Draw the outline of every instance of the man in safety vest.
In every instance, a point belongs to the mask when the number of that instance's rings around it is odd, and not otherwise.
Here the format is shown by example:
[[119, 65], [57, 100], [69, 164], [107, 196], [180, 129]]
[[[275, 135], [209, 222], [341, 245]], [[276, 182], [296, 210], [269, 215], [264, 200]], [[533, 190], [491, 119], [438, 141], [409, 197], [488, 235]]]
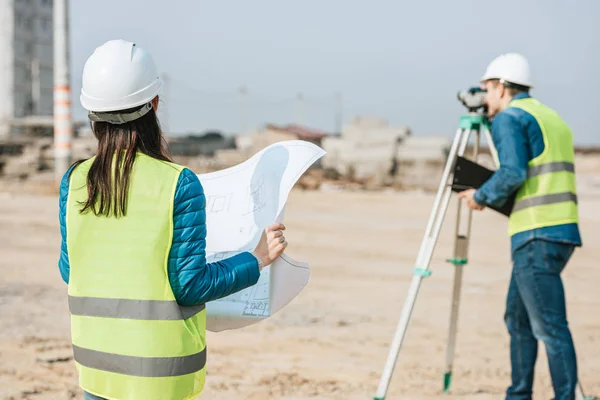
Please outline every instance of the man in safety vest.
[[489, 116], [492, 120], [491, 133], [501, 166], [481, 188], [464, 191], [459, 195], [471, 209], [481, 210], [486, 206], [501, 206], [516, 192], [515, 203], [508, 221], [513, 267], [506, 303], [505, 323], [510, 334], [510, 354], [512, 369], [512, 385], [507, 388], [506, 399], [531, 399], [539, 339], [545, 344], [556, 400], [574, 399], [577, 382], [577, 366], [575, 349], [567, 321], [564, 289], [560, 274], [569, 260], [575, 248], [582, 245], [578, 224], [578, 210], [574, 169], [573, 135], [569, 127], [555, 111], [530, 96], [529, 91], [533, 86], [528, 62], [521, 54], [509, 53], [498, 57], [490, 63], [481, 80], [483, 88], [487, 90], [486, 100]]

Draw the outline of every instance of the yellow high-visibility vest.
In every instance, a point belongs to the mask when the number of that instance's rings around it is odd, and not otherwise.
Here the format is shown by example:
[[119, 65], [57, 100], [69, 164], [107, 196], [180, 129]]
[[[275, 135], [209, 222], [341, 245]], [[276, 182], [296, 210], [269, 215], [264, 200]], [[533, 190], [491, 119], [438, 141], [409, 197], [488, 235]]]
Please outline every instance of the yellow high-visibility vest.
[[508, 233], [510, 235], [538, 228], [578, 222], [578, 210], [576, 184], [574, 172], [574, 157], [573, 134], [569, 127], [557, 113], [534, 98], [526, 98], [512, 101], [508, 106], [521, 109], [531, 114], [536, 120], [540, 127], [543, 136], [544, 150], [539, 156], [529, 161], [526, 180], [517, 192], [513, 209], [509, 219]]
[[202, 391], [205, 381], [206, 347], [206, 317], [204, 305], [184, 307], [177, 304], [168, 279], [167, 263], [173, 235], [173, 205], [177, 182], [183, 167], [154, 159], [138, 152], [130, 179], [126, 217], [96, 217], [92, 212], [80, 213], [81, 203], [87, 200], [86, 178], [93, 159], [87, 160], [75, 168], [70, 179], [66, 219], [70, 274], [68, 290], [73, 350], [81, 388], [93, 394], [109, 399], [130, 400], [175, 400], [196, 398]]

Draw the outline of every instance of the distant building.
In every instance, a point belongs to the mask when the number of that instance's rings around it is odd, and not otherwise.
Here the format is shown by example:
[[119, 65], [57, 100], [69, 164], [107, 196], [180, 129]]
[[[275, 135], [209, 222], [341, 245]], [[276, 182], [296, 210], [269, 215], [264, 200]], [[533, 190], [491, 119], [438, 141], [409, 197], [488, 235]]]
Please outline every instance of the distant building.
[[252, 132], [238, 136], [236, 139], [237, 148], [244, 151], [255, 153], [270, 145], [281, 141], [294, 140], [301, 140], [310, 142], [320, 146], [324, 138], [331, 135], [327, 132], [294, 124], [282, 126], [272, 124], [268, 124], [263, 127]]
[[238, 148], [251, 151], [255, 153], [275, 143], [287, 140], [302, 140], [313, 143], [320, 147], [322, 139], [330, 135], [328, 132], [293, 124], [289, 125], [281, 126], [273, 124], [268, 124], [263, 127], [247, 134], [238, 136], [236, 140]]
[[419, 188], [431, 191], [437, 189], [442, 176], [444, 165], [447, 159], [451, 144], [450, 140], [446, 137], [442, 136], [411, 136], [400, 141], [395, 153], [392, 172], [394, 183], [405, 188]]
[[336, 171], [346, 177], [361, 180], [374, 179], [380, 181], [389, 174], [393, 167], [393, 163], [398, 146], [403, 140], [412, 134], [408, 127], [392, 127], [384, 120], [373, 118], [357, 117], [343, 128], [340, 136], [326, 138], [323, 142], [323, 147], [327, 154], [323, 159], [323, 166]]
[[391, 184], [406, 187], [419, 187], [430, 189], [437, 185], [447, 154], [450, 143], [446, 137], [426, 136], [412, 136], [411, 130], [407, 127], [396, 127], [388, 125], [386, 121], [376, 118], [357, 117], [344, 127], [339, 137], [329, 137], [323, 140], [323, 147], [327, 154], [323, 159], [323, 167], [334, 171], [346, 178], [378, 185]]
[[7, 136], [13, 130], [18, 130], [22, 127], [43, 125], [51, 128], [53, 109], [53, 0], [5, 0], [0, 2], [0, 26], [2, 30], [0, 37], [0, 137]]

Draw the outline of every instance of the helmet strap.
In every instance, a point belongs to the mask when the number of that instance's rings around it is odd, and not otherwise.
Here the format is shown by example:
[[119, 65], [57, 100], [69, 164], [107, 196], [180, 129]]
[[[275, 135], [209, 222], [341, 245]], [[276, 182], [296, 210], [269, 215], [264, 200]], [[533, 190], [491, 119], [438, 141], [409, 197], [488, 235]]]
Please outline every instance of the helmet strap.
[[127, 123], [133, 121], [142, 117], [148, 113], [153, 107], [151, 102], [144, 104], [140, 109], [129, 113], [97, 112], [89, 112], [88, 117], [91, 121], [96, 122], [106, 122], [117, 125]]

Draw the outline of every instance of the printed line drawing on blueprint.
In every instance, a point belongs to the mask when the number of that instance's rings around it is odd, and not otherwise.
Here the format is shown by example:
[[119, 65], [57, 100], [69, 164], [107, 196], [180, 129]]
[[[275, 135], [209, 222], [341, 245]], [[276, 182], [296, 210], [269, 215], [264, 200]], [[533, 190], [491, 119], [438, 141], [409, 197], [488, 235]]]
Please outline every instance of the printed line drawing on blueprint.
[[[215, 301], [220, 302], [235, 303], [243, 306], [242, 315], [247, 316], [268, 317], [270, 309], [269, 304], [270, 276], [270, 266], [263, 269], [261, 274], [257, 283], [251, 287]], [[206, 257], [208, 262], [217, 262], [233, 256], [240, 252], [220, 252]]]
[[227, 193], [229, 194], [206, 196], [206, 213], [213, 213], [228, 212], [231, 203], [231, 199], [233, 195], [232, 193]]
[[266, 197], [266, 193], [265, 178], [266, 177], [262, 176], [257, 179], [257, 182], [251, 184], [248, 188], [248, 202], [246, 212], [243, 214], [246, 215], [253, 214], [259, 212], [267, 206]]

